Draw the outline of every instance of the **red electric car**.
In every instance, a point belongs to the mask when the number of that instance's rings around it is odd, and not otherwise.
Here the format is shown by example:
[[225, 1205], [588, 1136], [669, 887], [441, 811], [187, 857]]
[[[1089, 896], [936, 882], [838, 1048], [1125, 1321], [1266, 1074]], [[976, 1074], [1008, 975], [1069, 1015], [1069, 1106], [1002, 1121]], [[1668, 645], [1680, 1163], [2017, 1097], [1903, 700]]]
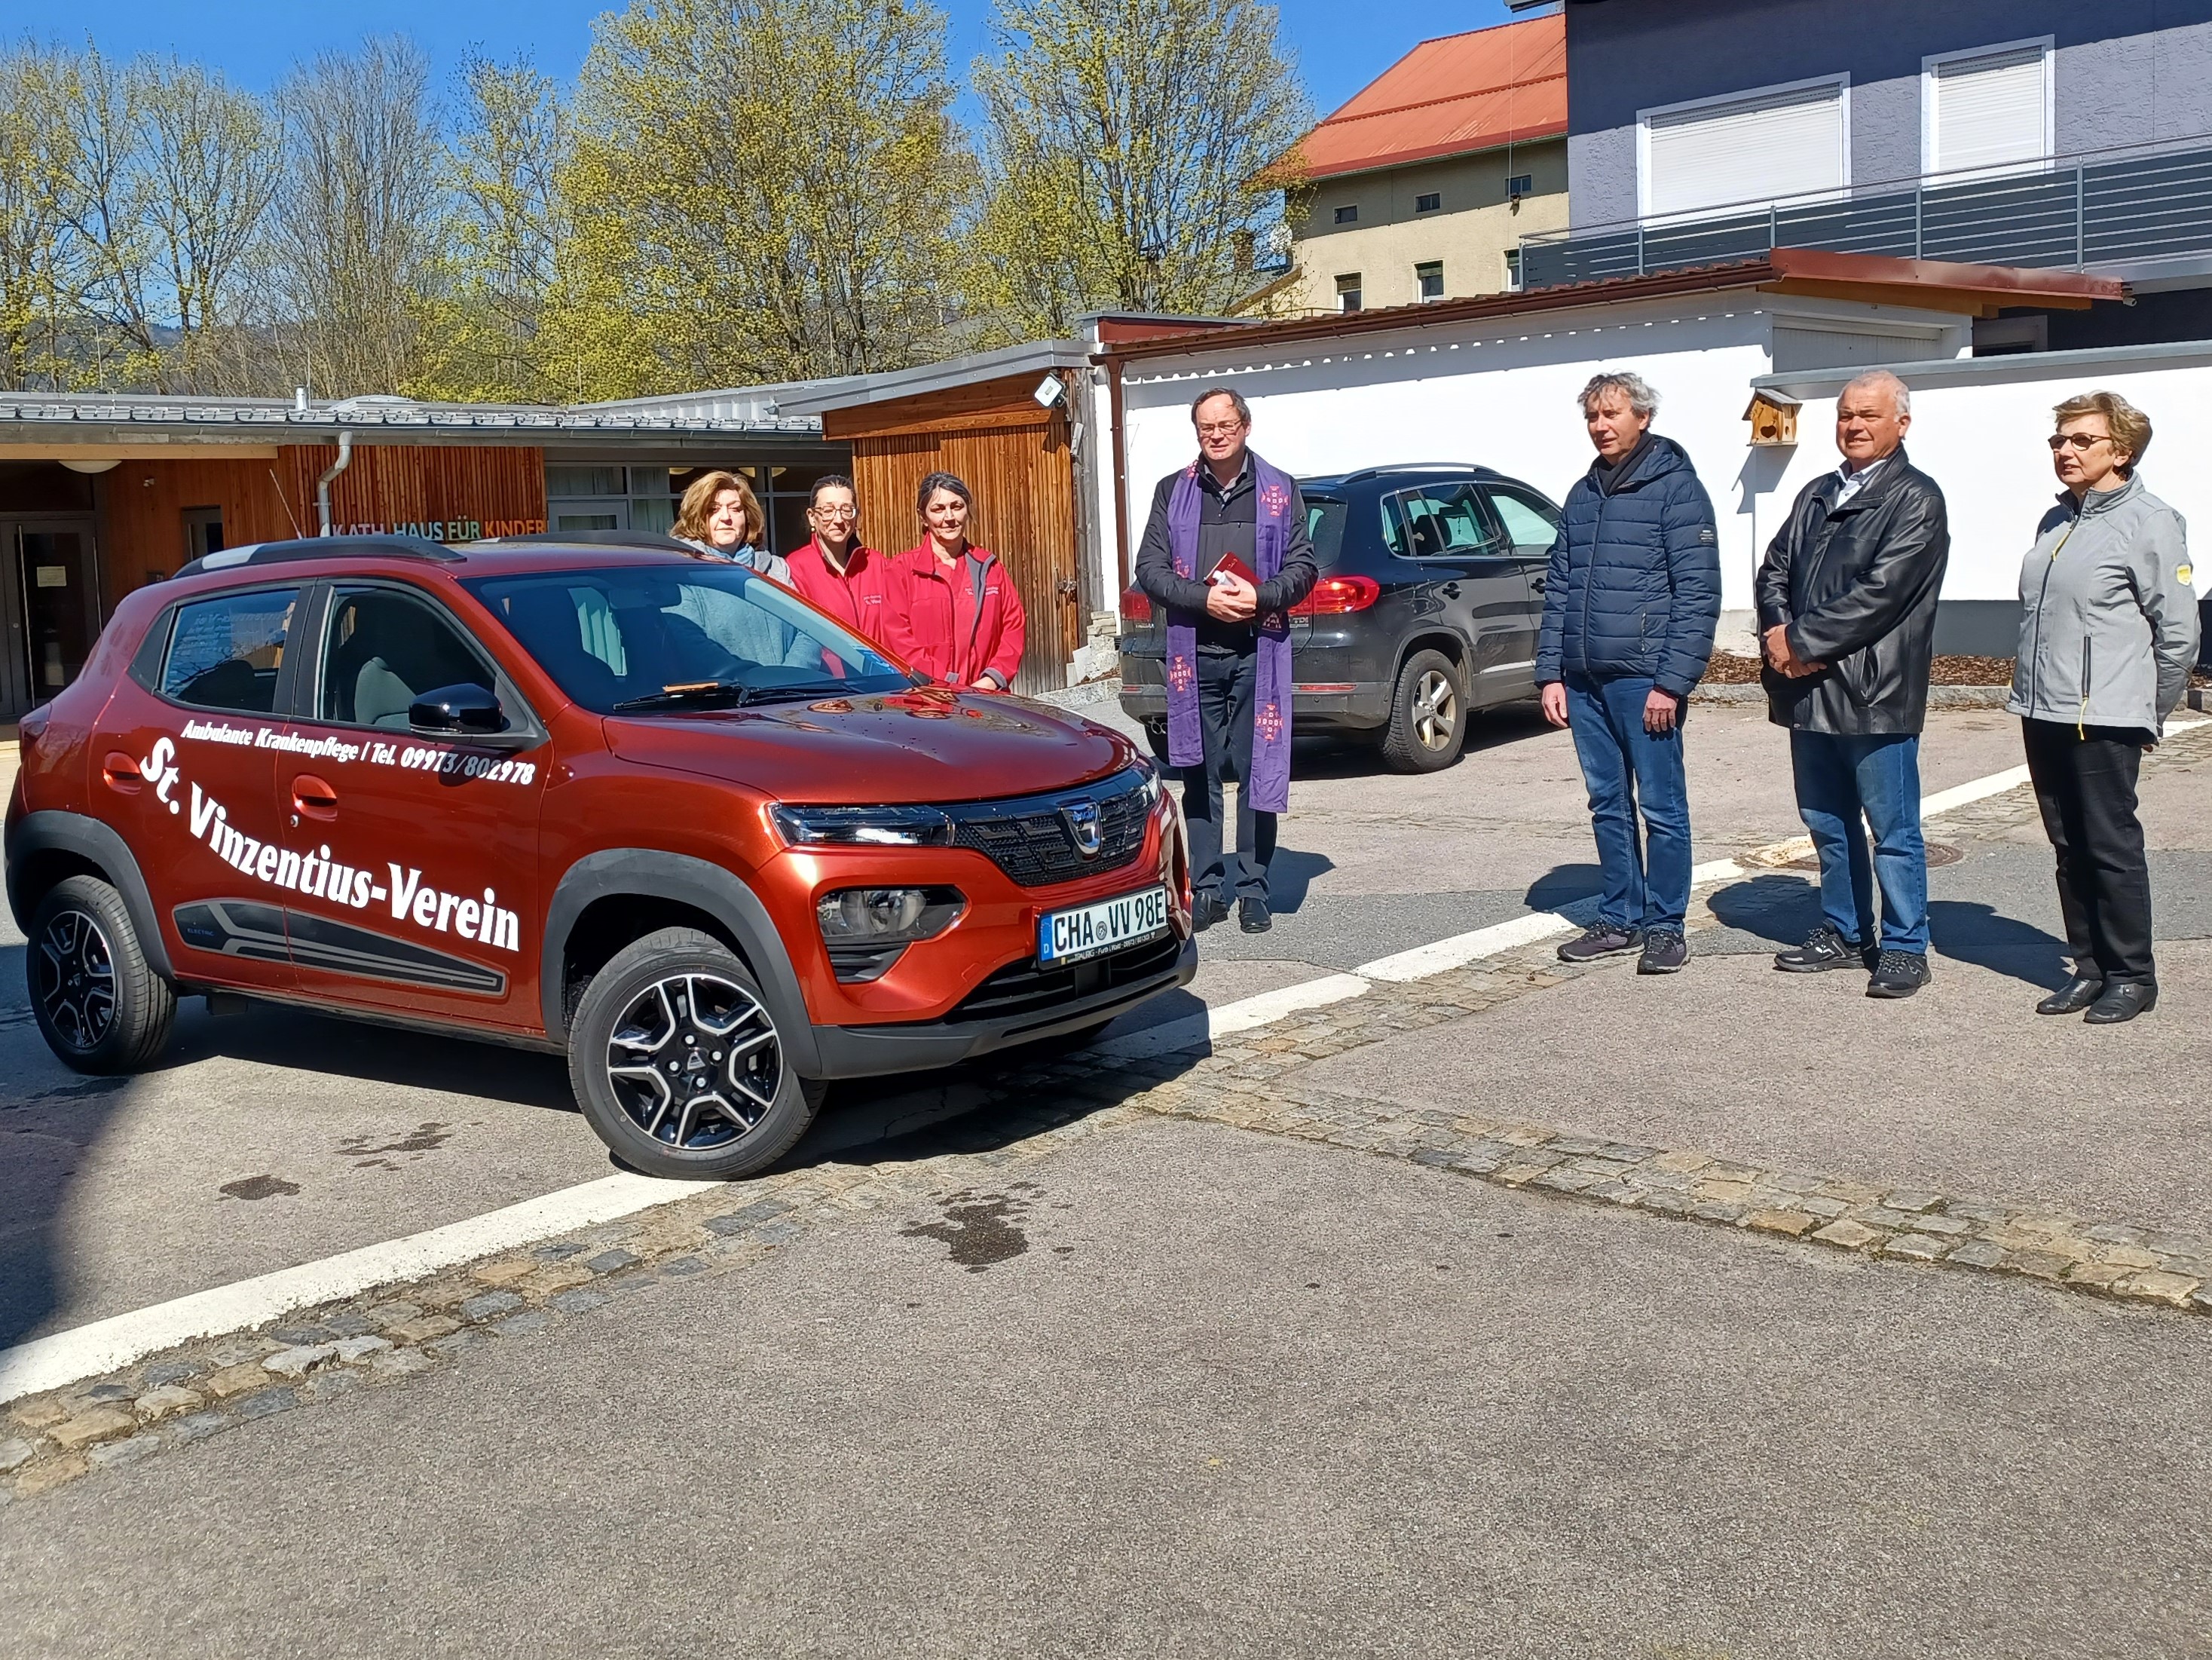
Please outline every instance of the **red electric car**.
[[228, 993], [567, 1054], [576, 1098], [596, 1132], [633, 1168], [667, 1176], [731, 1177], [770, 1164], [804, 1132], [830, 1079], [942, 1066], [1030, 1040], [1082, 1035], [1191, 976], [1195, 964], [1178, 819], [1150, 762], [1115, 733], [1028, 702], [934, 690], [777, 585], [737, 567], [610, 545], [447, 546], [403, 538], [341, 537], [236, 549], [208, 556], [120, 605], [79, 680], [21, 723], [22, 766], [6, 818], [6, 873], [40, 1028], [63, 1061], [88, 1073], [143, 1067], [166, 1044], [179, 995]]

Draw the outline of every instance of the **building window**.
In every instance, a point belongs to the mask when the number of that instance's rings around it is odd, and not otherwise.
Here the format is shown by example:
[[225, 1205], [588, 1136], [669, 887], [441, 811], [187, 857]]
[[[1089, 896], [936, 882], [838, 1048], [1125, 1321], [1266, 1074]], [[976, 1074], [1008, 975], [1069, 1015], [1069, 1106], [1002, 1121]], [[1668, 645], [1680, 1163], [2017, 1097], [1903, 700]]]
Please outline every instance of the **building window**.
[[1358, 312], [1362, 307], [1361, 276], [1358, 273], [1339, 275], [1335, 279], [1335, 289], [1339, 312]]
[[183, 514], [186, 561], [196, 560], [222, 550], [226, 546], [220, 507], [185, 508]]
[[1850, 186], [1847, 77], [1838, 76], [1765, 88], [1742, 94], [1643, 111], [1639, 117], [1639, 204], [1644, 217], [1663, 217], [1733, 207], [1762, 207], [1778, 200], [1838, 192]]
[[1506, 193], [1510, 201], [1516, 202], [1534, 194], [1533, 174], [1523, 173], [1510, 176], [1506, 185]]
[[1955, 175], [1987, 171], [2033, 169], [2046, 162], [2055, 147], [2051, 39], [2048, 38], [1923, 58], [1922, 100], [1922, 170], [1926, 174]]
[[1443, 261], [1431, 261], [1417, 264], [1415, 270], [1417, 296], [1422, 302], [1441, 300], [1444, 295], [1444, 279]]
[[1505, 271], [1505, 286], [1509, 292], [1519, 292], [1522, 287], [1520, 250], [1516, 247], [1506, 249], [1504, 254]]
[[1357, 222], [1358, 211], [1356, 204], [1337, 206], [1334, 211], [1334, 222], [1340, 225]]
[[1429, 213], [1441, 210], [1441, 192], [1428, 192], [1417, 195], [1414, 206], [1415, 213]]

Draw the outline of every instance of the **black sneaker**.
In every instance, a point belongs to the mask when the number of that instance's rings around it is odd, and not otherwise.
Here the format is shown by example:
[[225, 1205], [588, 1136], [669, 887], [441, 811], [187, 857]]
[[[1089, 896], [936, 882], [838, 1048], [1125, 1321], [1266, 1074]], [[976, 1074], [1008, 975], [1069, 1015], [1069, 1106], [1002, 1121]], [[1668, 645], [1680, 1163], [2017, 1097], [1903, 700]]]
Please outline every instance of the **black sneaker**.
[[1637, 965], [1637, 971], [1640, 976], [1677, 973], [1686, 965], [1690, 955], [1684, 935], [1679, 929], [1659, 927], [1646, 931], [1642, 952]]
[[1229, 914], [1226, 903], [1217, 893], [1201, 892], [1194, 897], [1192, 911], [1194, 932], [1202, 932], [1214, 925], [1226, 921]]
[[1891, 999], [1906, 998], [1933, 981], [1926, 955], [1886, 949], [1881, 952], [1868, 984], [1866, 994], [1870, 997]]
[[1580, 936], [1558, 947], [1556, 955], [1563, 963], [1577, 964], [1638, 950], [1643, 942], [1641, 932], [1601, 921], [1590, 925]]
[[1824, 924], [1814, 930], [1800, 947], [1777, 953], [1773, 960], [1776, 970], [1793, 973], [1812, 973], [1850, 967], [1875, 968], [1864, 947], [1847, 939], [1831, 926]]
[[1238, 903], [1238, 921], [1240, 930], [1247, 934], [1264, 933], [1272, 927], [1271, 914], [1265, 900], [1249, 896], [1241, 898]]

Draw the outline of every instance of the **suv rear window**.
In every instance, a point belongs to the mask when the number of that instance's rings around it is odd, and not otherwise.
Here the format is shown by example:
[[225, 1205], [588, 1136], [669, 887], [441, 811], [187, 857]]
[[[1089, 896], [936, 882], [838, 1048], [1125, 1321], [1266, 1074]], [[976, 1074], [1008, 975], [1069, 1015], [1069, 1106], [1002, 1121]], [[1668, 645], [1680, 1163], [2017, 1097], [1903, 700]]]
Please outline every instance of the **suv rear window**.
[[1347, 504], [1341, 500], [1309, 496], [1304, 497], [1309, 534], [1317, 567], [1325, 569], [1337, 563], [1342, 547], [1347, 515]]
[[914, 681], [867, 644], [773, 582], [734, 566], [700, 563], [550, 570], [518, 576], [477, 579], [465, 583], [571, 698], [602, 714], [675, 688], [712, 683], [736, 685], [762, 696], [802, 696], [907, 690]]
[[299, 590], [290, 588], [228, 593], [182, 605], [176, 612], [157, 687], [162, 696], [192, 707], [250, 714], [272, 714], [285, 647]]

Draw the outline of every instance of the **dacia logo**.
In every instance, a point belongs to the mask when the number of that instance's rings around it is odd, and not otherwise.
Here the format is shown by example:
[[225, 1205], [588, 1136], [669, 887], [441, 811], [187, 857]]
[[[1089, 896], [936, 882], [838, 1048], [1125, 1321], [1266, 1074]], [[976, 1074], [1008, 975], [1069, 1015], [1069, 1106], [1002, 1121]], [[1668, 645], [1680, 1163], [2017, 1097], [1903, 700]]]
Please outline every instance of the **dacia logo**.
[[1099, 810], [1095, 801], [1085, 800], [1071, 804], [1062, 809], [1062, 814], [1070, 831], [1077, 851], [1085, 859], [1097, 858], [1101, 851], [1103, 842]]

